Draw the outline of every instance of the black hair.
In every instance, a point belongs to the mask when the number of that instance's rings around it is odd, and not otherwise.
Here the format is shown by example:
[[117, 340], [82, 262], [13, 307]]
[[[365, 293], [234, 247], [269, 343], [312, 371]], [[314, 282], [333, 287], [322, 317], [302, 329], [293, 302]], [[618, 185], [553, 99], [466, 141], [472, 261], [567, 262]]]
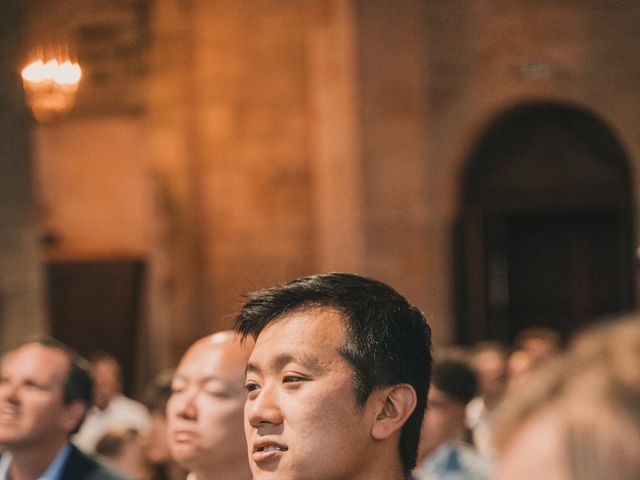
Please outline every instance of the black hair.
[[69, 370], [63, 388], [63, 399], [65, 406], [76, 401], [80, 401], [90, 407], [93, 402], [93, 383], [89, 371], [89, 365], [88, 361], [72, 348], [64, 343], [51, 337], [45, 336], [41, 336], [28, 341], [22, 345], [33, 344], [37, 344], [52, 349], [60, 351], [65, 354], [69, 362]]
[[108, 431], [97, 441], [95, 448], [96, 453], [109, 459], [114, 459], [122, 454], [127, 444], [140, 440], [140, 434], [136, 428], [124, 428], [122, 429], [113, 429]]
[[233, 323], [243, 338], [250, 335], [254, 338], [273, 320], [283, 315], [304, 310], [332, 308], [342, 315], [345, 323], [345, 339], [338, 351], [352, 367], [356, 402], [362, 406], [374, 389], [404, 383], [411, 385], [415, 390], [417, 397], [417, 406], [401, 429], [399, 452], [406, 476], [415, 467], [421, 426], [425, 409], [431, 372], [431, 331], [422, 313], [388, 285], [373, 279], [347, 273], [328, 273], [300, 278], [286, 284], [248, 294], [248, 299]]
[[168, 370], [158, 374], [148, 386], [147, 386], [143, 395], [142, 402], [151, 413], [160, 413], [164, 416], [165, 414], [167, 402], [172, 393], [172, 389], [171, 385], [174, 372], [173, 370]]
[[433, 366], [431, 384], [453, 399], [465, 405], [475, 396], [478, 383], [476, 374], [472, 368], [464, 362], [452, 359], [443, 360], [435, 362]]

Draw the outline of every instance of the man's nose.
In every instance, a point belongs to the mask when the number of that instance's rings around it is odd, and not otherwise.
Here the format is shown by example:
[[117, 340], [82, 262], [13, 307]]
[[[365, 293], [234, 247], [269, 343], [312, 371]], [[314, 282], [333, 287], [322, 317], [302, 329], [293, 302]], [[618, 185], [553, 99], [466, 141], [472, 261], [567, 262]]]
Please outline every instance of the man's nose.
[[193, 390], [188, 390], [179, 394], [179, 398], [176, 399], [177, 403], [177, 413], [180, 418], [187, 420], [196, 420], [198, 415], [197, 403], [196, 399], [197, 395], [197, 392]]
[[250, 425], [256, 429], [267, 424], [280, 425], [283, 421], [283, 415], [280, 407], [279, 396], [275, 386], [269, 386], [261, 388], [255, 398], [248, 398], [245, 407], [245, 414]]
[[20, 403], [19, 390], [19, 385], [8, 382], [2, 382], [0, 385], [0, 399], [8, 402], [12, 404], [16, 405]]

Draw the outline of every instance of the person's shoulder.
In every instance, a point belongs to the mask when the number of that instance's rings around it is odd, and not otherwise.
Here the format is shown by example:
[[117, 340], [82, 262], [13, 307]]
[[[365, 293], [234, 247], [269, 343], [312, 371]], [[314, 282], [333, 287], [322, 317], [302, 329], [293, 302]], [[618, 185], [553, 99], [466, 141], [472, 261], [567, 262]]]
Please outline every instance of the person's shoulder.
[[99, 464], [98, 468], [82, 479], [83, 480], [133, 480], [131, 477], [127, 477], [120, 473], [117, 473]]
[[491, 478], [492, 470], [492, 462], [485, 457], [479, 454], [476, 450], [469, 446], [461, 443], [456, 443], [455, 448], [457, 452], [461, 466], [461, 469], [466, 473], [469, 480], [487, 480]]
[[125, 414], [128, 416], [133, 416], [144, 419], [148, 419], [149, 415], [148, 409], [140, 402], [121, 394], [110, 400], [109, 408], [114, 415], [121, 414]]
[[70, 453], [61, 476], [65, 480], [131, 480], [130, 478], [114, 471], [103, 465], [95, 459], [79, 450], [78, 448], [72, 445]]
[[134, 409], [138, 410], [147, 411], [146, 407], [142, 403], [135, 400], [122, 394], [119, 394], [111, 400], [110, 404], [111, 403], [116, 406], [123, 408]]
[[117, 473], [101, 465], [99, 465], [96, 469], [86, 476], [81, 479], [84, 480], [134, 480], [130, 477], [124, 476], [123, 474]]

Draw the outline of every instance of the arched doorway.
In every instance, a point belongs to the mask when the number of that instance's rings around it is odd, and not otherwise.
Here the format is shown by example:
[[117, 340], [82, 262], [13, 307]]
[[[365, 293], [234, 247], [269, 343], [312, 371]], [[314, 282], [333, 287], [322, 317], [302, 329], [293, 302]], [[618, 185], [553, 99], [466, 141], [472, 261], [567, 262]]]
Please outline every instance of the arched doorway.
[[520, 329], [536, 325], [552, 326], [565, 336], [598, 317], [631, 309], [634, 305], [634, 259], [630, 173], [625, 153], [610, 129], [591, 113], [571, 106], [552, 103], [532, 103], [518, 106], [497, 117], [473, 152], [462, 179], [462, 199], [458, 225], [456, 253], [456, 303], [458, 340], [464, 343], [489, 338], [508, 343]]

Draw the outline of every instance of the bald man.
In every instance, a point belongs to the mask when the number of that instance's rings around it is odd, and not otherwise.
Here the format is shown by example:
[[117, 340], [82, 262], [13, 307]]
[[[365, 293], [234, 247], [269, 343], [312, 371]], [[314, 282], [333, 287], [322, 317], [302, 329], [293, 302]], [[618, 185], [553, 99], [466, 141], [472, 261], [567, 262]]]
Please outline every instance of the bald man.
[[224, 331], [203, 338], [195, 342], [184, 355], [175, 373], [172, 383], [172, 392], [167, 405], [170, 452], [178, 464], [190, 472], [189, 480], [248, 480], [252, 478], [248, 462], [243, 426], [243, 410], [246, 397], [244, 382], [245, 367], [253, 345], [251, 340], [241, 342], [234, 332]]

